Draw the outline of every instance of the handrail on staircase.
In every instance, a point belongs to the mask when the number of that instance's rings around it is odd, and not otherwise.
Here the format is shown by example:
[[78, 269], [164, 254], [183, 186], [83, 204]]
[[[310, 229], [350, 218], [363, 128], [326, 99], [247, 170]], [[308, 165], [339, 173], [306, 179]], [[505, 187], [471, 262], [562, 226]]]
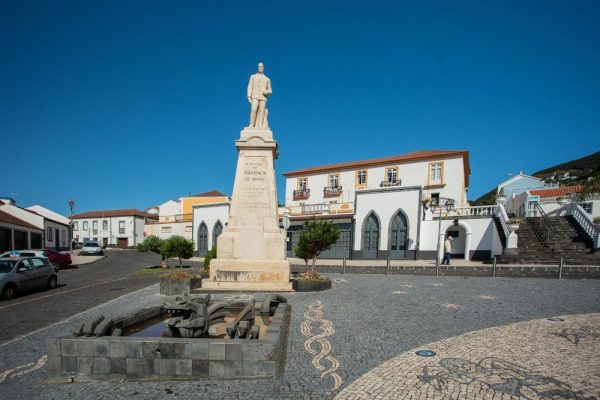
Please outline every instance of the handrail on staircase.
[[541, 222], [540, 227], [541, 225], [542, 244], [546, 247], [550, 247], [550, 242], [553, 241], [553, 246], [550, 248], [555, 252], [557, 248], [557, 242], [559, 235], [557, 230], [552, 223], [545, 212], [539, 204], [538, 202], [533, 202], [534, 207], [541, 217], [542, 224]]
[[594, 250], [600, 248], [600, 226], [594, 223], [590, 215], [586, 213], [580, 205], [576, 202], [572, 202], [570, 205], [570, 213], [573, 218], [579, 225], [585, 233], [592, 241]]

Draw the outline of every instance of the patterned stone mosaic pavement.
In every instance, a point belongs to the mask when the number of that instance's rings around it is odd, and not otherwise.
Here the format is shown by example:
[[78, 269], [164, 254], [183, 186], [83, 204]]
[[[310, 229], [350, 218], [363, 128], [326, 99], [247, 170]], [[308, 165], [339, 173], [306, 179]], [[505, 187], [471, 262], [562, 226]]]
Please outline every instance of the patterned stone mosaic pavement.
[[[499, 399], [516, 398], [582, 398], [599, 397], [600, 378], [597, 333], [600, 309], [600, 280], [571, 280], [403, 276], [332, 274], [333, 288], [325, 292], [288, 294], [292, 313], [285, 371], [281, 379], [245, 380], [163, 381], [124, 381], [52, 384], [45, 383], [46, 338], [69, 334], [82, 321], [96, 315], [118, 315], [163, 302], [156, 285], [115, 300], [8, 343], [0, 343], [0, 399], [112, 399], [133, 397], [144, 399], [329, 399], [336, 398], [483, 398]], [[429, 348], [439, 353], [435, 357], [423, 358], [414, 355], [415, 349]], [[562, 316], [565, 321], [548, 321], [546, 317]]]
[[[385, 362], [357, 379], [336, 396], [336, 399], [506, 399], [597, 399], [600, 395], [600, 314], [587, 314], [535, 320], [481, 330], [425, 345], [405, 353]], [[418, 349], [426, 349], [435, 352], [434, 356], [424, 357], [417, 355]]]

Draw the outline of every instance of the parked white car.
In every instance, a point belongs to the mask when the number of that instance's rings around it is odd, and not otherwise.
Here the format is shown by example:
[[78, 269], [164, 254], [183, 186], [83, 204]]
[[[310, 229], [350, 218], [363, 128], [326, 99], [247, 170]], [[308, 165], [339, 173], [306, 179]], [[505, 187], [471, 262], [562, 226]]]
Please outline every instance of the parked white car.
[[84, 243], [80, 253], [80, 255], [101, 255], [103, 254], [103, 250], [101, 246], [95, 241], [86, 241]]

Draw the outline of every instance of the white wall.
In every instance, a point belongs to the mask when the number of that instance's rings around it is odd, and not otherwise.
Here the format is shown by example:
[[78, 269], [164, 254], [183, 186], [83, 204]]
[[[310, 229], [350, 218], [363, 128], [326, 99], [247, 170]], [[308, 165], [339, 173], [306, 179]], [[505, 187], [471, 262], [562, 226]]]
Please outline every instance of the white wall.
[[375, 212], [380, 222], [380, 237], [379, 250], [387, 250], [388, 244], [388, 233], [391, 220], [398, 210], [401, 209], [407, 217], [408, 227], [408, 235], [409, 243], [408, 250], [414, 250], [416, 247], [418, 222], [420, 217], [418, 213], [418, 209], [420, 201], [419, 193], [419, 189], [405, 190], [399, 190], [395, 188], [389, 188], [379, 190], [359, 192], [356, 198], [354, 244], [354, 251], [361, 250], [362, 242], [362, 235], [363, 223], [372, 210]]
[[198, 234], [198, 229], [203, 222], [206, 224], [208, 231], [208, 250], [211, 251], [213, 240], [213, 229], [217, 221], [220, 221], [224, 229], [228, 221], [230, 202], [225, 203], [217, 203], [205, 205], [193, 205], [193, 238], [195, 249], [197, 252], [198, 242], [197, 238]]
[[[471, 255], [464, 252], [467, 245], [469, 252], [478, 251], [490, 251], [492, 256], [498, 254], [502, 254], [502, 248], [493, 219], [489, 218], [464, 218], [458, 220], [458, 227], [454, 223], [454, 219], [445, 220], [441, 220], [440, 251], [438, 255], [441, 259], [444, 238], [442, 237], [448, 229], [456, 230], [458, 228], [461, 237], [456, 243], [453, 243], [453, 252], [461, 254], [465, 253], [465, 258], [468, 259]], [[421, 251], [436, 251], [438, 240], [438, 220], [422, 221], [420, 248]]]
[[[66, 249], [69, 247], [68, 230], [68, 225], [60, 224], [51, 220], [45, 219], [44, 222], [44, 247], [55, 249], [57, 241], [58, 240], [58, 245], [59, 249]], [[56, 236], [56, 232], [57, 228], [59, 232], [58, 239]], [[53, 230], [50, 237], [49, 230]], [[49, 240], [51, 236], [52, 240]]]
[[159, 220], [161, 221], [168, 222], [175, 221], [175, 216], [182, 214], [181, 208], [181, 204], [178, 202], [173, 200], [169, 200], [159, 206]]
[[[177, 236], [182, 236], [190, 240], [193, 240], [193, 231], [192, 220], [187, 222], [179, 222], [157, 223], [150, 223], [145, 225], [144, 230], [146, 237], [152, 235], [157, 236], [162, 239], [167, 239], [172, 236], [179, 235]], [[170, 232], [163, 232], [163, 228], [170, 228]]]

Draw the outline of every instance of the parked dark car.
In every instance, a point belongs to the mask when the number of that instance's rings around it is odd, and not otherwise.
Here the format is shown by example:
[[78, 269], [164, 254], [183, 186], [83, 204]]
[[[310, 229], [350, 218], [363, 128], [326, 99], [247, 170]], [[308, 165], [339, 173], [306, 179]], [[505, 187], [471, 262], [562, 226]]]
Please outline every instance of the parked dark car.
[[61, 268], [65, 268], [69, 267], [72, 263], [71, 255], [68, 253], [62, 253], [52, 249], [46, 248], [44, 251], [46, 256], [51, 263], [56, 266], [57, 264]]
[[0, 259], [0, 293], [4, 299], [10, 299], [15, 297], [19, 292], [41, 288], [45, 288], [52, 289], [57, 287], [57, 276], [53, 267], [47, 259], [39, 257], [17, 257], [13, 258], [6, 258]]

